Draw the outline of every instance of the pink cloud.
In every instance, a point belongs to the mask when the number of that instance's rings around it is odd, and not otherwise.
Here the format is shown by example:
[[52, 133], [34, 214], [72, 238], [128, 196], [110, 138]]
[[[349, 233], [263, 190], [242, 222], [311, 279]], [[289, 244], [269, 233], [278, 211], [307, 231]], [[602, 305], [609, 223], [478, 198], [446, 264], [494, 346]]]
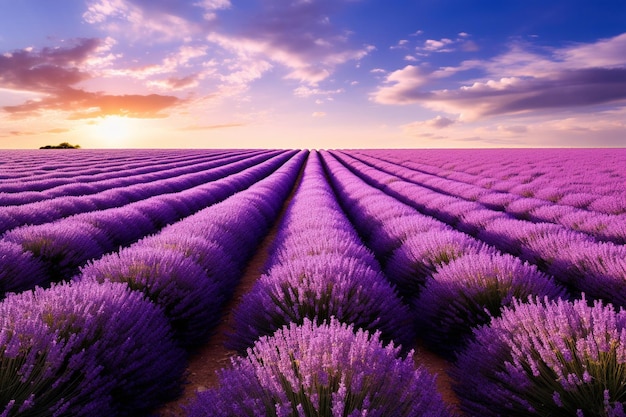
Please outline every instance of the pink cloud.
[[70, 113], [69, 119], [97, 117], [112, 114], [133, 117], [164, 117], [163, 110], [183, 102], [175, 96], [152, 95], [116, 95], [88, 92], [74, 86], [89, 79], [92, 75], [80, 68], [102, 44], [99, 39], [78, 39], [69, 47], [45, 48], [39, 51], [31, 49], [11, 52], [0, 55], [0, 80], [5, 88], [42, 93], [43, 97], [25, 101], [19, 105], [3, 106], [3, 110], [18, 118], [33, 115], [48, 110], [58, 110]]
[[205, 33], [213, 26], [213, 22], [216, 18], [216, 11], [229, 8], [231, 4], [229, 0], [203, 0], [191, 2], [185, 1], [178, 2], [163, 0], [90, 0], [87, 5], [87, 10], [83, 15], [83, 19], [88, 23], [98, 25], [110, 32], [131, 38], [137, 39], [148, 36], [154, 41], [167, 41]]

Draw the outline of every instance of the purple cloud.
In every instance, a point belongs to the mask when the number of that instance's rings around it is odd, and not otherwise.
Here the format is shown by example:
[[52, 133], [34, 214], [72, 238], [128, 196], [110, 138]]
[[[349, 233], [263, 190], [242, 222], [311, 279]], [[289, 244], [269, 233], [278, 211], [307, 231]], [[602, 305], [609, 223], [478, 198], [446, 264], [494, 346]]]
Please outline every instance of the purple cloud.
[[[424, 66], [409, 66], [388, 74], [385, 83], [371, 96], [374, 101], [385, 104], [397, 104], [418, 103], [435, 110], [461, 115], [468, 120], [489, 116], [524, 113], [549, 109], [572, 109], [605, 104], [621, 107], [626, 99], [626, 33], [613, 38], [601, 40], [594, 44], [576, 45], [554, 51], [552, 55], [547, 57], [525, 51], [517, 46], [507, 53], [487, 61], [467, 61], [456, 67], [447, 67], [434, 70]], [[464, 82], [459, 88], [433, 89], [433, 85], [453, 75], [457, 75], [468, 69], [481, 70], [486, 74], [483, 79]]]
[[330, 16], [347, 1], [313, 0], [291, 2], [287, 5], [283, 2], [263, 2], [261, 10], [257, 11], [245, 18], [240, 30], [227, 33], [212, 33], [208, 39], [223, 47], [249, 57], [253, 56], [271, 60], [287, 67], [290, 71], [286, 78], [299, 80], [310, 84], [314, 84], [328, 77], [336, 66], [352, 60], [359, 60], [368, 54], [374, 47], [366, 45], [354, 47], [349, 44], [349, 32], [335, 27], [331, 22]]
[[97, 48], [101, 44], [99, 39], [77, 39], [74, 46], [66, 48], [44, 48], [38, 52], [28, 49], [20, 50], [0, 55], [0, 83], [6, 88], [46, 92], [53, 91], [68, 85], [72, 85], [89, 78], [88, 74], [79, 70], [78, 66], [88, 58]]
[[[182, 102], [178, 97], [153, 94], [149, 95], [113, 95], [89, 92], [74, 86], [93, 77], [80, 67], [95, 54], [102, 41], [98, 39], [77, 39], [71, 47], [45, 48], [39, 51], [26, 49], [0, 55], [0, 82], [4, 88], [42, 93], [44, 97], [11, 106], [4, 106], [3, 110], [18, 118], [32, 115], [47, 110], [59, 110], [71, 113], [69, 119], [90, 118], [111, 115], [145, 118], [164, 117], [163, 110]], [[190, 80], [176, 80], [183, 83]]]

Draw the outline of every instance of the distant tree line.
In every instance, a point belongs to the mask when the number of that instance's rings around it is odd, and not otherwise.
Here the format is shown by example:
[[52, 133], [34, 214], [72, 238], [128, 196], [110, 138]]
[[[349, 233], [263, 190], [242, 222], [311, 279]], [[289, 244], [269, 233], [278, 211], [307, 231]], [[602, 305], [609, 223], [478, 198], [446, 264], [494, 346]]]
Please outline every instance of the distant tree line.
[[79, 149], [81, 145], [71, 145], [71, 144], [67, 142], [63, 142], [58, 145], [48, 145], [40, 147], [39, 149]]

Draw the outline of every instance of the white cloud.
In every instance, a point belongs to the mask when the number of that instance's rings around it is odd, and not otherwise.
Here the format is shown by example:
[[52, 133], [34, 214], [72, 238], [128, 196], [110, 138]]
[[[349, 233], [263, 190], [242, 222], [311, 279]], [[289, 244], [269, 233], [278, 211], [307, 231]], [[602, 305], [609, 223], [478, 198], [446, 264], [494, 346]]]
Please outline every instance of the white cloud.
[[330, 96], [342, 93], [346, 90], [342, 89], [330, 90], [323, 90], [318, 88], [314, 88], [307, 86], [300, 86], [294, 90], [294, 95], [298, 97], [307, 98], [313, 96]]
[[435, 40], [429, 39], [425, 41], [423, 47], [417, 49], [434, 52], [450, 52], [455, 49], [448, 47], [455, 42], [450, 39], [446, 38], [442, 38], [441, 40]]

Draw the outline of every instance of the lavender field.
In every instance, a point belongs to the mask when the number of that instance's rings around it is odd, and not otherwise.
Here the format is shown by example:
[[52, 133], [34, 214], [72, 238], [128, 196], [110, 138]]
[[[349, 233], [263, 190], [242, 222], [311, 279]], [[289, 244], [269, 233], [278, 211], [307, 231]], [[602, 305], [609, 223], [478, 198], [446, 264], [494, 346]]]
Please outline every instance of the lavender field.
[[[94, 150], [2, 151], [0, 161], [0, 416], [158, 416], [160, 406], [178, 400], [187, 381], [189, 361], [215, 337], [226, 314], [233, 319], [224, 346], [235, 355], [218, 373], [219, 383], [199, 393], [179, 411], [185, 416], [626, 416], [626, 197], [626, 149], [354, 150]], [[438, 389], [437, 379], [442, 377], [414, 359], [425, 351], [445, 359], [456, 401], [452, 404]], [[269, 245], [267, 260], [250, 289], [234, 302], [243, 274], [262, 244]]]

